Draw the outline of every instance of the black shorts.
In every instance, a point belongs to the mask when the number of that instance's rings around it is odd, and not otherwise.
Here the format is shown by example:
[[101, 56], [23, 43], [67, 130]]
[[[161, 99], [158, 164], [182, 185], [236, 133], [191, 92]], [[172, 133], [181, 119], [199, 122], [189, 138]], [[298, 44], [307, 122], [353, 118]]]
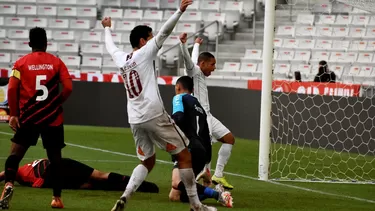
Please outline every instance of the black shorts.
[[[89, 182], [91, 174], [92, 174], [94, 170], [95, 169], [85, 164], [78, 162], [78, 161], [67, 158], [63, 158], [62, 163], [61, 169], [62, 187], [64, 189], [78, 189], [84, 184]], [[43, 183], [43, 188], [52, 188], [51, 174], [49, 168], [47, 168], [45, 173], [43, 176], [45, 180], [44, 185]]]
[[24, 125], [26, 126], [21, 126], [17, 131], [13, 138], [10, 140], [15, 143], [23, 146], [27, 148], [31, 146], [35, 146], [38, 141], [40, 135], [45, 149], [54, 148], [62, 149], [66, 146], [64, 140], [64, 129], [63, 125], [57, 126], [37, 126], [33, 125], [29, 126]]
[[[188, 147], [192, 157], [192, 165], [193, 171], [196, 177], [202, 170], [203, 170], [206, 163], [206, 151], [202, 144], [201, 144], [199, 140], [190, 140], [190, 142], [189, 147]], [[178, 168], [178, 164], [177, 160], [175, 156], [172, 156], [172, 160], [174, 163], [173, 169], [174, 168]]]

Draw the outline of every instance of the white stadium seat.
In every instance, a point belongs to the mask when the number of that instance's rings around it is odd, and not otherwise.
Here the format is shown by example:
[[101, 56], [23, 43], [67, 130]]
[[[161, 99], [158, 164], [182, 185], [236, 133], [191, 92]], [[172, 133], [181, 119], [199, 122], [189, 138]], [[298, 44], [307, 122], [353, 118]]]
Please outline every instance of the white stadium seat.
[[118, 69], [112, 57], [103, 57], [103, 61], [102, 70], [103, 73], [117, 73], [118, 71]]
[[303, 39], [299, 40], [297, 44], [297, 48], [300, 49], [310, 50], [314, 48], [315, 44], [315, 40], [307, 39]]
[[361, 15], [360, 16], [354, 15], [352, 19], [351, 25], [358, 26], [366, 26], [368, 23], [370, 18], [369, 16], [365, 16]]
[[176, 11], [170, 10], [166, 10], [165, 12], [164, 10], [163, 20], [168, 20], [175, 12]]
[[274, 38], [274, 42], [273, 43], [275, 48], [280, 48], [283, 44], [283, 39], [278, 38]]
[[361, 72], [361, 67], [359, 66], [351, 66], [349, 72], [349, 76], [359, 76], [360, 70]]
[[18, 40], [20, 41], [16, 41], [15, 45], [17, 53], [18, 52], [30, 52], [31, 50], [30, 46], [29, 45], [29, 41], [22, 41]]
[[362, 66], [358, 76], [363, 77], [370, 77], [372, 76], [373, 68], [374, 67], [368, 66]]
[[40, 5], [51, 5], [52, 4], [53, 5], [57, 3], [57, 0], [36, 0], [36, 3]]
[[309, 51], [296, 51], [294, 55], [293, 61], [298, 62], [302, 62], [306, 63], [310, 60], [311, 54], [311, 52]]
[[144, 25], [148, 26], [152, 29], [155, 29], [156, 27], [156, 22], [148, 21], [138, 21], [137, 20], [136, 25]]
[[[101, 20], [97, 20], [94, 28], [95, 31], [99, 31], [102, 32], [103, 30], [102, 22]], [[117, 21], [112, 20], [112, 23], [111, 30], [114, 30], [116, 25], [117, 25]]]
[[102, 62], [102, 57], [84, 56], [83, 55], [82, 60], [81, 71], [99, 71], [101, 70]]
[[11, 61], [11, 54], [9, 53], [0, 52], [0, 64], [3, 65], [8, 66]]
[[174, 10], [178, 8], [180, 3], [180, 1], [176, 0], [161, 0], [160, 7], [162, 9], [172, 9]]
[[141, 20], [143, 16], [143, 10], [137, 9], [127, 9], [124, 11], [124, 15], [123, 19], [126, 20], [131, 20], [135, 19], [137, 20]]
[[130, 31], [136, 26], [136, 22], [134, 21], [118, 21], [117, 20], [115, 29], [119, 31]]
[[336, 75], [338, 79], [341, 79], [341, 77], [344, 71], [344, 66], [342, 65], [336, 65], [334, 64], [329, 66], [330, 71], [333, 71]]
[[375, 39], [375, 28], [371, 27], [368, 27], [366, 31], [365, 37], [363, 38], [370, 39]]
[[107, 7], [120, 7], [121, 5], [121, 0], [105, 0], [103, 1], [102, 2], [102, 6]]
[[[123, 45], [117, 45], [118, 48], [123, 50], [124, 52], [128, 52], [128, 53], [132, 52], [133, 49], [131, 47], [130, 51]], [[110, 57], [110, 56], [104, 44], [103, 47], [103, 56], [106, 57]]]
[[342, 38], [347, 37], [349, 33], [349, 28], [343, 27], [334, 27], [333, 26], [332, 37], [339, 38], [339, 37]]
[[200, 4], [200, 0], [194, 0], [192, 4], [186, 9], [189, 10], [196, 10], [194, 11], [199, 10], [201, 2]]
[[95, 7], [78, 7], [77, 10], [77, 17], [79, 18], [83, 18], [96, 19], [97, 13], [97, 8]]
[[58, 7], [57, 10], [57, 16], [60, 17], [76, 18], [77, 16], [77, 8], [75, 7]]
[[74, 54], [78, 55], [79, 49], [79, 44], [77, 43], [58, 43], [58, 51], [59, 55], [64, 54], [70, 54], [70, 55]]
[[0, 47], [1, 51], [14, 51], [15, 49], [15, 44], [16, 44], [14, 40], [6, 40], [2, 39], [1, 41], [0, 39]]
[[374, 55], [373, 53], [359, 53], [358, 55], [357, 62], [360, 63], [372, 63]]
[[4, 21], [4, 25], [7, 27], [18, 28], [24, 28], [26, 25], [26, 19], [22, 17], [6, 17]]
[[11, 62], [14, 63], [18, 60], [28, 54], [24, 53], [13, 53], [11, 56]]
[[141, 8], [150, 8], [159, 9], [160, 7], [160, 0], [141, 0]]
[[17, 8], [17, 15], [20, 16], [36, 16], [37, 14], [37, 7], [34, 5], [18, 5]]
[[214, 1], [202, 0], [200, 6], [200, 10], [203, 12], [207, 11], [218, 12], [220, 11], [220, 1]]
[[75, 6], [76, 5], [78, 1], [81, 1], [79, 0], [57, 0], [56, 4], [61, 5], [74, 5]]
[[312, 37], [314, 36], [316, 32], [316, 28], [312, 26], [297, 26], [295, 30], [295, 37]]
[[106, 8], [105, 8], [103, 13], [103, 17], [111, 17], [113, 19], [122, 19], [123, 17], [124, 12], [123, 9]]
[[325, 50], [330, 49], [331, 49], [332, 45], [332, 42], [334, 41], [330, 40], [316, 40], [315, 45], [315, 49]]
[[96, 56], [103, 55], [103, 46], [105, 45], [101, 44], [91, 44], [85, 43], [87, 44], [82, 44], [81, 47], [81, 51], [82, 55], [94, 55]]
[[0, 39], [5, 39], [7, 37], [7, 33], [6, 29], [0, 29]]
[[350, 28], [349, 32], [349, 36], [352, 38], [361, 38], [365, 37], [366, 33], [366, 29], [364, 28]]
[[354, 17], [346, 15], [339, 15], [341, 14], [337, 15], [336, 20], [334, 24], [337, 25], [341, 25], [345, 26], [349, 25], [352, 21], [352, 18]]
[[96, 6], [97, 4], [97, 0], [77, 0], [77, 5], [92, 6]]
[[36, 0], [16, 0], [17, 3], [25, 3], [32, 4], [36, 4]]
[[274, 73], [276, 74], [280, 74], [284, 75], [285, 73], [285, 75], [289, 73], [291, 68], [290, 64], [275, 64], [275, 66]]
[[78, 19], [80, 20], [73, 19], [75, 20], [70, 20], [70, 29], [79, 30], [84, 30], [86, 31], [90, 29], [90, 21], [88, 20]]
[[317, 37], [325, 37], [323, 38], [331, 37], [333, 32], [333, 28], [332, 27], [324, 26], [320, 26], [316, 27], [315, 37], [316, 36]]
[[131, 33], [123, 33], [121, 37], [121, 43], [126, 44], [130, 44], [130, 36], [129, 38], [130, 34]]
[[276, 60], [280, 62], [281, 61], [283, 62], [288, 61], [292, 61], [294, 57], [295, 53], [295, 51], [289, 50], [282, 50], [278, 51], [278, 56], [277, 54]]
[[375, 16], [371, 16], [369, 21], [367, 25], [368, 26], [375, 26]]
[[75, 37], [75, 35], [74, 31], [54, 31], [53, 34], [53, 39], [57, 41], [74, 41]]
[[335, 15], [319, 15], [319, 17], [318, 21], [314, 24], [319, 25], [333, 25], [335, 23], [336, 17]]
[[176, 35], [172, 35], [168, 37], [164, 43], [164, 45], [167, 45], [172, 46], [178, 44], [180, 42], [179, 38], [180, 37]]
[[371, 51], [375, 51], [375, 41], [368, 41], [367, 45], [366, 50]]
[[198, 22], [202, 21], [202, 13], [197, 11], [189, 11], [185, 12], [181, 17], [180, 20], [186, 22]]
[[224, 71], [239, 71], [240, 69], [240, 63], [234, 62], [225, 62], [223, 68]]
[[184, 33], [192, 34], [196, 32], [197, 30], [197, 24], [195, 23], [178, 23], [176, 27], [176, 32], [179, 33], [186, 32]]
[[46, 5], [42, 6], [38, 6], [37, 13], [38, 16], [57, 16], [57, 7], [55, 6], [49, 6]]
[[145, 10], [143, 16], [142, 20], [147, 20], [162, 21], [163, 17], [163, 11], [159, 10]]
[[[122, 33], [118, 33], [112, 32], [112, 34], [111, 32], [112, 38], [114, 42], [115, 43], [121, 43], [122, 41]], [[104, 34], [103, 34], [101, 42], [105, 43], [103, 42], [105, 42], [105, 38]]]
[[8, 29], [7, 33], [7, 37], [10, 39], [25, 39], [25, 40], [29, 38], [29, 32], [28, 30], [16, 29]]
[[330, 49], [337, 51], [347, 51], [349, 49], [350, 41], [348, 40], [334, 40], [332, 46], [332, 48]]
[[12, 4], [0, 4], [0, 13], [1, 15], [14, 16], [16, 15], [17, 8], [16, 5]]
[[122, 6], [126, 8], [140, 8], [141, 6], [141, 0], [122, 0]]
[[316, 51], [315, 53], [314, 51], [310, 60], [312, 62], [318, 62], [322, 60], [328, 61], [328, 60], [330, 56], [330, 52], [324, 51]]
[[296, 22], [297, 24], [308, 25], [313, 25], [315, 17], [313, 14], [298, 14]]
[[97, 43], [101, 42], [102, 38], [102, 32], [94, 32], [84, 31], [82, 35], [81, 42]]
[[247, 49], [244, 56], [245, 59], [254, 60], [261, 60], [262, 58], [261, 59], [262, 55], [262, 50], [254, 49]]
[[26, 27], [29, 28], [39, 27], [46, 28], [48, 26], [48, 22], [46, 18], [27, 18], [26, 23]]
[[308, 64], [299, 64], [296, 71], [295, 69], [293, 72], [298, 71], [302, 74], [303, 74], [307, 76], [310, 74], [311, 74], [311, 72], [312, 66]]
[[257, 72], [257, 63], [255, 63], [243, 62], [242, 64], [241, 62], [240, 72], [248, 72], [253, 73]]
[[366, 51], [367, 47], [367, 41], [365, 41], [353, 40], [350, 45], [350, 46], [349, 50], [352, 51]]
[[277, 36], [294, 36], [295, 29], [294, 26], [289, 26], [290, 25], [286, 26], [279, 26], [277, 32]]
[[79, 69], [80, 65], [80, 60], [81, 60], [80, 56], [74, 55], [62, 55], [64, 56], [60, 56], [60, 58], [64, 63], [67, 67], [69, 69]]
[[[221, 7], [225, 6], [224, 7], [224, 11], [237, 11], [242, 14], [243, 14], [244, 10], [244, 6], [242, 1], [222, 1], [221, 4]], [[222, 3], [225, 2], [224, 6]]]
[[69, 27], [69, 20], [67, 19], [48, 19], [48, 28], [55, 29], [68, 29]]
[[317, 13], [331, 13], [332, 11], [332, 4], [329, 0], [328, 2], [317, 2], [311, 7], [313, 7], [313, 11]]
[[0, 16], [0, 26], [3, 26], [4, 24], [4, 17]]
[[52, 40], [52, 34], [53, 36], [52, 30], [46, 30], [47, 38], [47, 40]]
[[285, 39], [284, 38], [282, 47], [285, 48], [289, 49], [293, 49], [297, 48], [298, 44], [298, 41], [300, 40], [296, 39], [298, 40], [294, 39]]

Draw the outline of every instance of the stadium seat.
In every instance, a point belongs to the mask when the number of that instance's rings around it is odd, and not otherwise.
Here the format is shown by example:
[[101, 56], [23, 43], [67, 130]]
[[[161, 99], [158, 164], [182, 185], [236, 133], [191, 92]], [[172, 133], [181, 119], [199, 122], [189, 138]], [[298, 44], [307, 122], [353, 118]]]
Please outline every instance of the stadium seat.
[[142, 20], [146, 20], [161, 21], [163, 20], [163, 11], [159, 10], [145, 10], [143, 16]]
[[225, 62], [223, 68], [224, 71], [232, 71], [236, 72], [240, 70], [240, 63], [232, 62]]
[[332, 25], [334, 24], [336, 20], [336, 16], [334, 15], [321, 15], [317, 16], [319, 17], [317, 22], [315, 22], [315, 25]]
[[[17, 3], [23, 3], [32, 4], [36, 4], [36, 0], [16, 0]], [[10, 0], [6, 0], [4, 1], [8, 1]]]
[[160, 7], [160, 0], [141, 0], [141, 8], [148, 8], [159, 9]]
[[36, 16], [37, 14], [37, 7], [34, 5], [18, 5], [17, 8], [17, 16]]
[[24, 53], [14, 53], [12, 54], [11, 55], [11, 63], [13, 63], [13, 64], [18, 60], [28, 54]]
[[351, 66], [348, 74], [350, 76], [359, 76], [360, 70], [361, 72], [361, 67], [359, 66]]
[[313, 37], [316, 33], [316, 28], [312, 26], [297, 26], [295, 30], [295, 37], [305, 38], [309, 38]]
[[[114, 42], [114, 43], [118, 44], [122, 42], [122, 33], [118, 33], [112, 32], [112, 34], [111, 32], [112, 38]], [[101, 38], [101, 42], [104, 43], [105, 41], [105, 37], [103, 32], [103, 36]]]
[[31, 50], [30, 46], [29, 45], [29, 41], [25, 41], [19, 40], [15, 42], [15, 48], [17, 52], [30, 52]]
[[[203, 0], [194, 0], [192, 4], [186, 9], [188, 10], [192, 10], [196, 11], [200, 9], [201, 1]], [[180, 4], [179, 2], [178, 5]]]
[[129, 32], [136, 26], [136, 22], [134, 21], [118, 21], [117, 20], [115, 29], [119, 31], [129, 31]]
[[57, 54], [58, 48], [58, 43], [52, 42], [48, 42], [47, 45], [47, 52], [54, 54]]
[[244, 56], [244, 59], [251, 61], [258, 61], [262, 60], [262, 50], [254, 49], [247, 49]]
[[308, 78], [312, 72], [311, 73], [312, 66], [308, 64], [299, 64], [297, 67], [297, 69], [291, 69], [292, 72], [300, 71], [298, 72], [302, 73], [300, 74], [304, 76], [304, 78]]
[[313, 53], [310, 60], [312, 62], [318, 62], [322, 60], [328, 61], [328, 60], [330, 56], [330, 52], [322, 51], [317, 51], [313, 52]]
[[103, 17], [112, 17], [110, 18], [116, 20], [120, 19], [123, 19], [123, 15], [124, 13], [123, 9], [107, 8], [105, 8], [103, 13]]
[[9, 66], [9, 65], [11, 61], [11, 54], [9, 53], [0, 52], [0, 66], [7, 66], [5, 67]]
[[349, 36], [353, 38], [361, 38], [365, 37], [366, 33], [366, 29], [364, 28], [350, 28], [349, 32]]
[[297, 48], [299, 40], [297, 39], [298, 40], [294, 39], [284, 39], [283, 42], [282, 48], [289, 49], [293, 49]]
[[76, 19], [72, 19], [74, 20], [70, 20], [70, 29], [71, 29], [79, 31], [86, 31], [90, 29], [90, 21], [88, 20], [78, 19], [78, 20]]
[[[105, 46], [104, 44], [103, 46], [103, 57], [111, 57], [111, 54], [110, 56]], [[118, 48], [123, 50], [125, 52], [132, 52], [130, 51], [129, 51], [126, 49], [124, 45], [117, 45]]]
[[363, 38], [370, 39], [375, 39], [375, 28], [373, 27], [368, 27], [366, 31], [365, 37]]
[[79, 51], [79, 44], [77, 43], [58, 43], [58, 54], [61, 55], [78, 55]]
[[16, 29], [8, 29], [7, 32], [7, 37], [10, 39], [23, 39], [27, 40], [29, 37], [29, 32], [28, 30]]
[[274, 38], [274, 40], [273, 44], [274, 48], [281, 48], [283, 44], [283, 39], [279, 38]]
[[73, 70], [81, 68], [80, 67], [81, 61], [81, 57], [76, 55], [62, 55], [64, 56], [59, 56], [61, 60], [62, 60], [69, 70]]
[[57, 2], [57, 0], [36, 0], [36, 3], [39, 5], [52, 5], [50, 4], [55, 5]]
[[122, 0], [122, 6], [126, 8], [140, 8], [141, 6], [141, 0]]
[[331, 49], [332, 47], [332, 45], [333, 41], [331, 40], [316, 40], [315, 45], [315, 49], [324, 50]]
[[321, 38], [321, 37], [323, 38], [327, 38], [331, 37], [333, 32], [333, 28], [332, 27], [324, 26], [320, 26], [316, 27], [316, 29], [315, 36]]
[[22, 17], [6, 17], [4, 21], [4, 25], [5, 27], [18, 28], [24, 28], [26, 25], [26, 19]]
[[1, 51], [10, 52], [15, 51], [15, 41], [13, 40], [9, 40], [1, 39], [0, 42], [0, 49]]
[[102, 70], [103, 73], [117, 73], [118, 71], [118, 69], [114, 62], [112, 57], [103, 57], [103, 61]]
[[375, 26], [375, 16], [370, 16], [370, 19], [367, 25], [368, 26]]
[[343, 27], [334, 27], [333, 26], [332, 37], [337, 38], [344, 38], [348, 36], [349, 34], [349, 28]]
[[346, 40], [334, 40], [332, 46], [331, 50], [338, 51], [347, 51], [349, 49], [350, 41]]
[[4, 17], [0, 16], [0, 26], [4, 26]]
[[180, 20], [186, 22], [201, 22], [203, 20], [202, 17], [202, 13], [197, 11], [189, 11], [185, 12], [181, 17]]
[[315, 17], [313, 14], [298, 14], [296, 22], [296, 24], [305, 25], [313, 25]]
[[176, 27], [176, 32], [179, 33], [184, 33], [182, 32], [188, 33], [188, 37], [189, 36], [194, 33], [197, 32], [197, 24], [195, 23], [178, 23]]
[[97, 15], [97, 8], [95, 7], [78, 7], [77, 10], [77, 18], [80, 19], [96, 19]]
[[138, 21], [137, 20], [136, 25], [144, 25], [148, 26], [152, 29], [155, 29], [156, 27], [156, 22], [150, 21]]
[[96, 6], [97, 4], [97, 0], [77, 0], [77, 5], [82, 6]]
[[121, 7], [121, 0], [106, 0], [102, 1], [102, 6], [107, 7]]
[[45, 16], [57, 16], [57, 7], [55, 6], [50, 6], [44, 5], [46, 6], [38, 6], [37, 13], [38, 17]]
[[87, 72], [96, 71], [101, 71], [102, 63], [102, 57], [84, 56], [82, 57], [82, 61], [81, 68], [80, 66], [81, 71]]
[[176, 12], [173, 10], [166, 10], [165, 12], [164, 10], [163, 20], [167, 20]]
[[47, 40], [52, 40], [52, 34], [53, 36], [52, 30], [46, 30], [47, 38]]
[[139, 9], [126, 9], [124, 12], [124, 14], [123, 19], [126, 20], [141, 20], [143, 16], [143, 10]]
[[368, 64], [373, 62], [373, 60], [374, 54], [372, 53], [359, 53], [358, 55], [357, 62], [359, 63], [363, 63]]
[[87, 43], [98, 43], [102, 41], [102, 32], [94, 32], [84, 31], [82, 34], [82, 36], [80, 42]]
[[0, 4], [0, 14], [6, 16], [15, 16], [17, 11], [17, 9], [16, 5], [12, 4]]
[[219, 30], [216, 24], [214, 24], [204, 29], [204, 35], [208, 38], [209, 42], [211, 41], [215, 41], [217, 36], [221, 36], [223, 32], [223, 28], [225, 21], [225, 13], [221, 13], [211, 12], [210, 14], [209, 12], [207, 18], [203, 18], [203, 14], [202, 17], [205, 22], [204, 23], [205, 27], [206, 26], [214, 21], [218, 21], [219, 23]]
[[290, 72], [291, 65], [289, 64], [275, 64], [274, 73], [276, 76], [276, 77], [280, 78], [284, 78], [284, 77], [286, 78]]
[[372, 76], [373, 68], [372, 66], [362, 66], [358, 76], [361, 77], [370, 77]]
[[290, 37], [294, 36], [295, 30], [294, 26], [279, 26], [277, 32], [277, 36], [283, 36]]
[[317, 3], [313, 4], [313, 11], [316, 13], [328, 13], [328, 14], [332, 12], [332, 3], [329, 2], [325, 3], [315, 2]]
[[276, 61], [279, 62], [289, 62], [293, 60], [295, 53], [295, 51], [289, 50], [279, 50], [277, 54]]
[[180, 1], [176, 0], [161, 0], [160, 7], [162, 9], [170, 9], [175, 10], [179, 7]]
[[6, 29], [0, 29], [0, 39], [5, 39], [7, 37], [7, 33]]
[[53, 29], [63, 29], [65, 30], [69, 28], [69, 20], [67, 19], [48, 19], [48, 28]]
[[241, 63], [240, 72], [251, 73], [252, 73], [252, 74], [257, 72], [257, 68], [258, 64], [257, 63], [243, 62]]
[[73, 31], [62, 31], [58, 30], [60, 31], [53, 31], [53, 39], [56, 41], [71, 41], [73, 42], [75, 38], [75, 32]]
[[353, 18], [352, 16], [344, 15], [342, 15], [338, 14], [336, 18], [336, 20], [334, 24], [336, 25], [347, 26], [352, 22], [352, 18]]
[[294, 62], [299, 62], [308, 63], [310, 59], [311, 55], [311, 52], [309, 51], [295, 51], [295, 53], [293, 59]]
[[57, 16], [60, 18], [76, 18], [77, 16], [77, 8], [75, 7], [58, 7], [57, 10]]
[[170, 36], [165, 40], [164, 45], [172, 46], [177, 44], [180, 43], [179, 36], [175, 35], [172, 35]]
[[122, 38], [121, 43], [126, 44], [130, 44], [130, 33], [123, 33], [121, 37]]
[[355, 40], [351, 41], [349, 50], [352, 51], [366, 51], [367, 49], [367, 41], [362, 41]]
[[[102, 25], [102, 21], [101, 20], [97, 20], [94, 28], [95, 31], [98, 31], [102, 32], [104, 29]], [[117, 25], [117, 23], [118, 21], [111, 20], [113, 21], [112, 22], [111, 30], [114, 30], [116, 25]]]
[[47, 28], [48, 24], [47, 19], [45, 18], [27, 18], [26, 23], [26, 28], [31, 28], [38, 27]]
[[201, 1], [199, 9], [203, 12], [209, 11], [212, 12], [219, 12], [220, 10], [220, 1], [214, 1], [205, 0]]
[[352, 12], [353, 8], [351, 5], [344, 4], [340, 2], [336, 1], [334, 1], [333, 4], [332, 9], [332, 13], [348, 13]]
[[352, 19], [351, 25], [356, 26], [361, 26], [363, 27], [367, 25], [370, 19], [370, 17], [369, 16], [365, 16], [361, 15], [360, 16], [354, 15]]
[[366, 50], [371, 51], [375, 51], [375, 41], [368, 41], [367, 45]]
[[76, 6], [78, 1], [81, 1], [79, 0], [57, 0], [56, 3], [58, 5], [64, 5], [64, 6], [68, 5], [72, 6]]
[[244, 6], [242, 1], [229, 1], [225, 0], [227, 1], [221, 1], [226, 3], [224, 4], [220, 4], [222, 8], [224, 5], [224, 11], [237, 11], [241, 14], [245, 13], [244, 12]]
[[314, 49], [315, 44], [315, 40], [307, 39], [302, 39], [298, 41], [297, 44], [297, 49], [309, 50]]
[[92, 44], [86, 43], [81, 45], [81, 54], [84, 56], [90, 55], [91, 56], [99, 56], [103, 55], [103, 44]]
[[344, 67], [343, 65], [339, 65], [333, 64], [334, 65], [330, 65], [329, 68], [330, 71], [333, 71], [338, 79], [341, 79], [342, 76], [344, 71]]

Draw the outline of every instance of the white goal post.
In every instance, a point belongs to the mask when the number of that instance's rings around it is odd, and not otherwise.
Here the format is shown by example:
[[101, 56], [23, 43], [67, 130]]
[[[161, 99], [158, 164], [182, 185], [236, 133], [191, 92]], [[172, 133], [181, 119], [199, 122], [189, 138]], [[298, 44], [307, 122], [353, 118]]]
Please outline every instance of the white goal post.
[[[326, 88], [323, 92], [313, 85], [310, 90], [295, 88], [294, 92], [277, 90], [273, 86], [287, 87], [290, 89], [288, 80], [278, 80], [279, 85], [275, 85], [274, 73], [276, 66], [281, 61], [274, 60], [274, 41], [278, 36], [275, 22], [276, 16], [276, 0], [266, 0], [265, 7], [262, 83], [261, 104], [259, 150], [258, 178], [265, 181], [269, 180], [288, 181], [348, 183], [363, 184], [375, 184], [375, 97], [366, 95], [354, 94], [352, 87], [355, 86], [363, 92], [363, 85], [354, 80], [355, 77], [362, 77], [364, 81], [371, 79], [375, 81], [375, 65], [358, 64], [357, 60], [343, 64], [345, 70], [337, 69], [337, 75], [341, 74], [336, 83], [330, 86], [337, 86], [337, 88]], [[340, 2], [375, 13], [375, 0], [329, 0], [336, 3]], [[353, 47], [353, 43], [364, 42], [355, 38], [342, 40], [350, 40], [350, 46], [344, 52], [356, 54], [357, 59], [361, 53], [365, 56], [369, 51], [365, 53]], [[335, 71], [338, 64], [329, 60], [327, 65]], [[316, 74], [317, 70], [315, 65], [311, 70], [310, 75]], [[314, 2], [323, 0], [300, 0], [304, 2]], [[322, 38], [316, 37], [309, 39], [317, 42]], [[375, 63], [375, 53], [371, 52], [373, 57], [372, 63]], [[364, 72], [369, 69], [373, 73], [368, 75]], [[290, 68], [291, 80], [295, 77]], [[365, 43], [375, 42], [375, 37]], [[325, 49], [326, 52], [332, 53], [332, 49]], [[320, 18], [326, 13], [315, 15]], [[310, 59], [306, 64], [313, 66]], [[362, 17], [365, 13], [355, 14]], [[288, 0], [294, 3], [298, 0]], [[281, 37], [280, 39], [293, 39]], [[309, 28], [315, 27], [314, 23]], [[334, 52], [335, 55], [342, 52]], [[316, 28], [322, 26], [317, 24]], [[354, 26], [344, 26], [349, 28]]]

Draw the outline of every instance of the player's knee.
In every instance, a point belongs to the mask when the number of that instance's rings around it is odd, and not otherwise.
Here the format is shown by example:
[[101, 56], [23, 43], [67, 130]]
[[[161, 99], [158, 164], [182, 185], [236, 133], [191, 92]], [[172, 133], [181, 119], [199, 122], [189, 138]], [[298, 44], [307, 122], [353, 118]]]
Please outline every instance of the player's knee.
[[181, 151], [181, 152], [176, 155], [178, 162], [179, 168], [189, 168], [191, 167], [192, 159], [191, 155], [187, 148], [185, 148], [185, 149]]
[[222, 138], [218, 141], [221, 141], [223, 143], [234, 145], [235, 143], [235, 139], [232, 133], [229, 133], [227, 134]]
[[172, 188], [169, 194], [169, 200], [175, 202], [180, 200], [180, 196], [179, 191]]
[[155, 153], [154, 155], [149, 158], [148, 158], [143, 161], [142, 162], [142, 163], [147, 169], [149, 173], [150, 173], [154, 166], [155, 166], [156, 158]]

